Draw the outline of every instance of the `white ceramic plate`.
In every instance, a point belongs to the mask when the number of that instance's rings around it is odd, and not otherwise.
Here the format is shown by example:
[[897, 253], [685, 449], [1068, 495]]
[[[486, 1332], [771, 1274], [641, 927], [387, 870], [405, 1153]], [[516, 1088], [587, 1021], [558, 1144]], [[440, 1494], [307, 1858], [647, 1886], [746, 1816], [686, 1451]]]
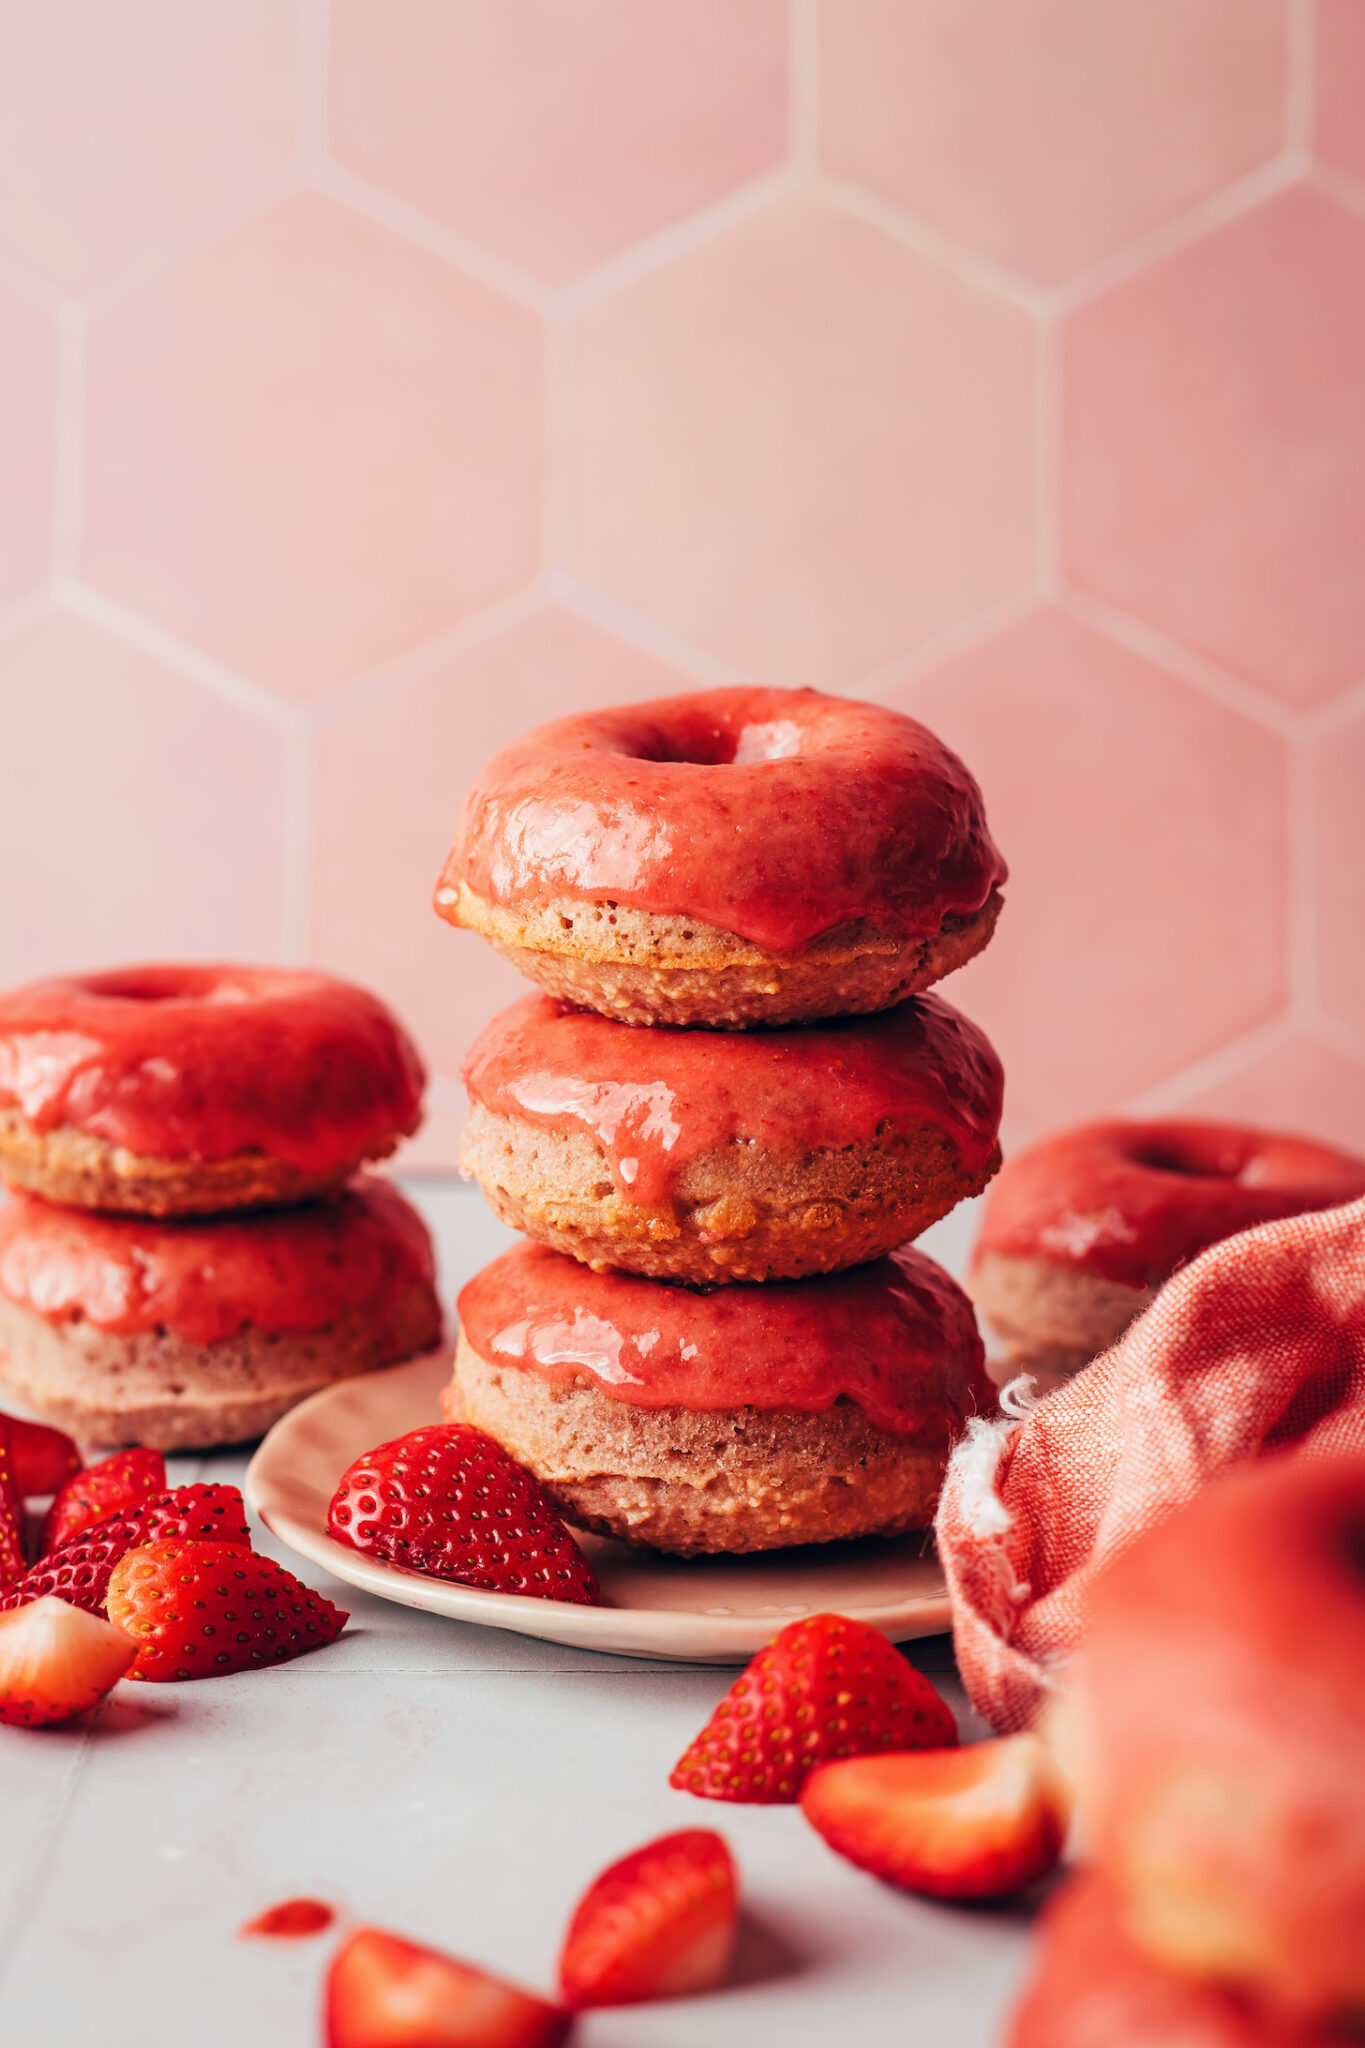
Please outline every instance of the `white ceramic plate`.
[[624, 1655], [725, 1664], [746, 1662], [783, 1624], [807, 1614], [832, 1610], [863, 1619], [894, 1641], [941, 1632], [949, 1626], [949, 1607], [940, 1567], [925, 1536], [812, 1546], [751, 1557], [676, 1559], [587, 1535], [579, 1538], [600, 1579], [606, 1605], [599, 1608], [486, 1592], [389, 1566], [333, 1541], [326, 1532], [328, 1503], [342, 1474], [355, 1459], [378, 1444], [438, 1419], [437, 1398], [451, 1371], [448, 1351], [392, 1369], [344, 1381], [311, 1397], [275, 1424], [252, 1459], [244, 1484], [251, 1504], [283, 1542], [342, 1581], [399, 1603], [564, 1644]]

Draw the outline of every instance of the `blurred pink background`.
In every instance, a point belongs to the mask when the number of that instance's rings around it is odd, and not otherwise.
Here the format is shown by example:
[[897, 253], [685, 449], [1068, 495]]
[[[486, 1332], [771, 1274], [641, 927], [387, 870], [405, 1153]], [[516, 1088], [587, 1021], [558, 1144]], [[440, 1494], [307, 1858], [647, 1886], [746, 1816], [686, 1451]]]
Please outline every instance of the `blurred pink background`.
[[449, 1161], [459, 1118], [458, 1062], [472, 1032], [519, 985], [474, 939], [438, 924], [428, 899], [469, 775], [516, 730], [567, 708], [734, 680], [816, 685], [909, 708], [961, 749], [979, 777], [1014, 878], [996, 944], [945, 990], [991, 1030], [1007, 1063], [1010, 1137], [1105, 1108], [1243, 1115], [1365, 1145], [1365, 8], [1358, 0], [342, 0], [0, 0], [0, 689], [4, 700], [0, 977], [156, 955], [312, 959], [377, 986], [412, 1022], [439, 1077], [418, 1159]]

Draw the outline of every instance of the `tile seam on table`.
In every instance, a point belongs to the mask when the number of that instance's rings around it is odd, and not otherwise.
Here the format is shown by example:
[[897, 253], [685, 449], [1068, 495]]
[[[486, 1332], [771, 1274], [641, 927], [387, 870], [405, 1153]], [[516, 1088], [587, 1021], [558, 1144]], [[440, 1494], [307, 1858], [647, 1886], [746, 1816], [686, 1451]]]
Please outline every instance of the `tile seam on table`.
[[16, 1882], [14, 1908], [0, 1925], [0, 1995], [26, 1930], [33, 1918], [49, 1870], [75, 1803], [77, 1791], [94, 1749], [98, 1725], [106, 1705], [102, 1700], [93, 1712], [67, 1768], [50, 1800], [29, 1852], [21, 1861]]

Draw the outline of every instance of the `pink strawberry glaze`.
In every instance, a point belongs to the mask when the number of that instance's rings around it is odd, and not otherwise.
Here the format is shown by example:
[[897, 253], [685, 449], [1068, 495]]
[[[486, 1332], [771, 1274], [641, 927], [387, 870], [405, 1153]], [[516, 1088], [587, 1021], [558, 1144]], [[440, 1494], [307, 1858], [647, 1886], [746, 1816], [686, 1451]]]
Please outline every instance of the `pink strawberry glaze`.
[[993, 1252], [1074, 1267], [1135, 1288], [1157, 1285], [1201, 1249], [1258, 1223], [1338, 1205], [1365, 1193], [1365, 1161], [1305, 1139], [1239, 1127], [1189, 1121], [1103, 1121], [1062, 1132], [1009, 1159], [991, 1186], [975, 1257]]
[[215, 965], [160, 965], [39, 981], [0, 998], [0, 1106], [16, 1106], [41, 1132], [67, 1125], [145, 1157], [214, 1162], [248, 1150], [283, 1160], [303, 1172], [345, 1171], [373, 1144], [418, 1127], [425, 1074], [413, 1044], [385, 1006], [361, 988], [309, 971]]
[[213, 1221], [162, 1221], [64, 1209], [27, 1195], [13, 1195], [0, 1210], [0, 1291], [14, 1303], [55, 1323], [82, 1319], [108, 1333], [129, 1334], [163, 1328], [192, 1343], [211, 1344], [247, 1327], [261, 1332], [301, 1334], [326, 1327], [348, 1312], [357, 1312], [382, 1339], [412, 1286], [434, 1287], [434, 1257], [425, 1224], [399, 1192], [381, 1180], [359, 1177], [337, 1194], [303, 1207]]
[[949, 1276], [923, 1255], [906, 1246], [892, 1256], [837, 1275], [797, 1281], [698, 1290], [589, 1269], [563, 1255], [524, 1242], [491, 1263], [462, 1291], [457, 1305], [466, 1340], [489, 1363], [528, 1371], [553, 1384], [589, 1382], [616, 1401], [651, 1409], [719, 1410], [746, 1407], [822, 1412], [846, 1396], [883, 1429], [913, 1436], [927, 1447], [945, 1448], [960, 1435], [965, 1416], [994, 1407], [971, 1305]]
[[453, 905], [458, 882], [504, 906], [534, 906], [556, 897], [614, 901], [646, 912], [694, 917], [779, 955], [798, 952], [818, 935], [853, 920], [869, 919], [879, 930], [903, 938], [937, 933], [945, 917], [975, 913], [1007, 872], [987, 832], [980, 791], [964, 765], [924, 727], [894, 710], [811, 692], [740, 688], [692, 694], [562, 719], [531, 732], [495, 757], [473, 786], [435, 898], [438, 911]]
[[680, 1172], [691, 1160], [733, 1145], [755, 1145], [774, 1155], [868, 1145], [883, 1127], [906, 1136], [930, 1127], [947, 1135], [968, 1173], [984, 1167], [995, 1145], [1004, 1083], [1000, 1064], [984, 1033], [936, 996], [923, 996], [871, 1017], [836, 1020], [808, 1027], [723, 1034], [665, 1028], [635, 1030], [539, 993], [505, 1009], [480, 1035], [466, 1061], [463, 1077], [472, 1102], [552, 1132], [586, 1131], [601, 1144], [618, 1190], [652, 1206], [667, 1203]]

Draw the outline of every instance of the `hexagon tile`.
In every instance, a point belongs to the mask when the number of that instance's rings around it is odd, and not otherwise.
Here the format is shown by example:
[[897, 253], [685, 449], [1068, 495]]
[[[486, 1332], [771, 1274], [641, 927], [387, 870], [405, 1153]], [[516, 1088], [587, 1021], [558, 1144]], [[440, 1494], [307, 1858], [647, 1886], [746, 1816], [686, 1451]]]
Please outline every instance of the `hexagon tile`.
[[369, 705], [345, 712], [323, 726], [318, 738], [317, 811], [311, 949], [320, 963], [385, 988], [411, 1022], [431, 1060], [453, 1076], [473, 1035], [493, 1012], [526, 987], [487, 945], [439, 920], [431, 906], [437, 877], [455, 830], [467, 785], [486, 760], [521, 731], [567, 711], [687, 689], [691, 680], [559, 609], [546, 609], [531, 616]]
[[977, 610], [1028, 588], [1032, 565], [1033, 339], [1026, 319], [881, 232], [809, 195], [778, 201], [588, 309], [569, 328], [561, 370], [559, 545], [566, 565], [739, 672], [777, 684], [845, 685]]
[[1318, 0], [1315, 14], [1318, 100], [1314, 142], [1317, 153], [1329, 166], [1365, 184], [1365, 11], [1356, 0]]
[[103, 285], [131, 262], [203, 218], [283, 176], [293, 152], [298, 60], [297, 9], [274, 0], [58, 0], [5, 0], [0, 9], [0, 256], [58, 289], [75, 291]]
[[822, 155], [829, 167], [895, 200], [962, 243], [1044, 283], [1055, 283], [1176, 216], [1275, 155], [1283, 145], [1288, 0], [1033, 0], [822, 0], [820, 20]]
[[56, 612], [0, 638], [0, 700], [5, 706], [5, 757], [23, 770], [8, 774], [0, 814], [0, 861], [24, 886], [6, 891], [3, 959], [6, 984], [47, 972], [150, 958], [277, 958], [282, 936], [280, 881], [286, 866], [287, 773], [283, 735], [271, 725], [215, 698], [81, 620]]
[[1006, 1120], [1017, 1137], [1108, 1108], [1272, 1017], [1284, 1000], [1285, 758], [1276, 737], [1065, 616], [1047, 611], [940, 665], [907, 692], [901, 702], [961, 752], [981, 782], [993, 828], [1012, 867], [1005, 908], [993, 945], [943, 989], [991, 1032], [1006, 1067]]
[[187, 259], [95, 322], [91, 345], [85, 571], [94, 585], [187, 641], [292, 697], [307, 698], [373, 668], [525, 581], [536, 565], [539, 534], [541, 347], [537, 325], [520, 309], [329, 200], [306, 194], [281, 204]]
[[546, 282], [562, 283], [776, 164], [785, 144], [787, 90], [785, 0], [574, 0], [500, 0], [492, 6], [469, 0], [334, 0], [330, 67], [332, 152], [339, 162]]
[[1316, 192], [1297, 188], [1196, 241], [1080, 311], [1069, 324], [1064, 343], [1064, 566], [1074, 579], [1291, 704], [1315, 703], [1365, 674], [1365, 578], [1360, 571], [1365, 502], [1365, 219]]

